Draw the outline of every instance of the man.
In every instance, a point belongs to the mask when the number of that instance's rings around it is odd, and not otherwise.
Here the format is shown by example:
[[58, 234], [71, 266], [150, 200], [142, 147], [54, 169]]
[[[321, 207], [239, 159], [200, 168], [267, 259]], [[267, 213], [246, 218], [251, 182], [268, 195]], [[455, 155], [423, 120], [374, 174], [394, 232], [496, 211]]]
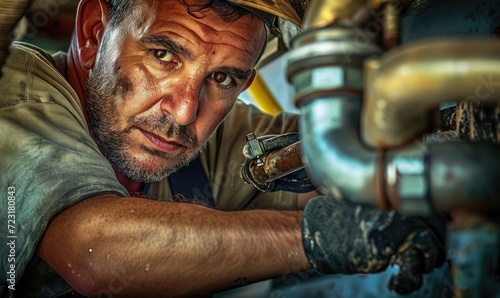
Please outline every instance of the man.
[[[14, 44], [0, 85], [1, 101], [0, 134], [2, 138], [2, 183], [8, 194], [1, 204], [13, 202], [16, 222], [4, 238], [15, 240], [14, 249], [2, 247], [2, 272], [0, 282], [9, 288], [12, 295], [35, 292], [58, 296], [72, 289], [83, 295], [144, 297], [203, 295], [265, 279], [314, 268], [323, 273], [375, 272], [382, 270], [403, 242], [418, 238], [426, 257], [426, 271], [435, 265], [440, 244], [426, 228], [391, 213], [367, 221], [397, 226], [401, 235], [389, 240], [376, 239], [379, 250], [374, 256], [380, 263], [365, 266], [347, 256], [352, 246], [348, 240], [351, 227], [337, 227], [335, 203], [327, 198], [311, 201], [305, 214], [299, 210], [282, 211], [262, 209], [298, 209], [297, 202], [312, 196], [285, 192], [261, 193], [239, 179], [239, 165], [245, 161], [241, 151], [246, 133], [254, 132], [258, 135], [278, 134], [297, 130], [296, 117], [284, 115], [273, 118], [234, 101], [251, 83], [255, 74], [254, 67], [265, 45], [266, 27], [262, 19], [244, 9], [219, 0], [207, 2], [174, 0], [155, 1], [81, 0], [78, 10], [75, 34], [67, 56], [52, 57], [26, 44]], [[178, 185], [201, 180], [198, 175], [188, 175], [180, 181], [170, 179], [191, 161], [200, 162], [210, 182], [210, 191], [198, 188], [202, 205], [172, 201]], [[368, 246], [361, 246], [358, 257], [372, 254]], [[254, 206], [259, 209], [240, 212], [230, 212]], [[426, 232], [415, 236], [414, 231]]]

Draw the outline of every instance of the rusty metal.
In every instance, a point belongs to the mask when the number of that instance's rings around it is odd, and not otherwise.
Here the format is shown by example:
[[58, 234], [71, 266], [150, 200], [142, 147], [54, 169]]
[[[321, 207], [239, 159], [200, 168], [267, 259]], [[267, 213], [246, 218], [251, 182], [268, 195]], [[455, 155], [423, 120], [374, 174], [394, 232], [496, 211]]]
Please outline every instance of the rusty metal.
[[385, 4], [383, 8], [383, 25], [382, 30], [383, 36], [382, 38], [384, 46], [386, 50], [392, 49], [400, 44], [401, 34], [401, 19], [404, 8], [398, 1], [394, 1]]
[[304, 168], [305, 167], [302, 159], [300, 150], [301, 142], [297, 142], [289, 146], [269, 153], [261, 157], [260, 160], [262, 163], [260, 166], [256, 159], [250, 163], [249, 170], [256, 182], [263, 184], [277, 179]]
[[459, 102], [456, 109], [456, 128], [455, 128], [458, 138], [462, 140], [489, 143], [500, 143], [500, 104], [493, 104], [485, 105], [477, 101], [475, 102]]

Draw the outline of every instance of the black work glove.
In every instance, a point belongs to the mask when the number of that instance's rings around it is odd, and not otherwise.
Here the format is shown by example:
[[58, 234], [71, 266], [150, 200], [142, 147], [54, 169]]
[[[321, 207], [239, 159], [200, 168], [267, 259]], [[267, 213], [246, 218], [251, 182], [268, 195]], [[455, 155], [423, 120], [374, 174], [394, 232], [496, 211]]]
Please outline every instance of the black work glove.
[[422, 275], [443, 264], [445, 260], [443, 244], [445, 239], [440, 239], [431, 227], [423, 219], [416, 217], [407, 217], [393, 211], [383, 211], [366, 206], [357, 205], [347, 201], [338, 201], [329, 197], [318, 197], [310, 200], [304, 210], [302, 222], [302, 233], [304, 249], [307, 257], [312, 266], [320, 273], [341, 273], [345, 274], [364, 273], [376, 273], [383, 270], [393, 262], [401, 266], [400, 276], [393, 276], [388, 287], [404, 295], [421, 287], [422, 281]]
[[250, 168], [251, 163], [258, 159], [263, 157], [267, 153], [284, 148], [299, 141], [299, 133], [287, 133], [289, 134], [277, 135], [267, 135], [256, 138], [253, 145], [250, 145], [250, 142], [245, 145], [243, 149], [243, 153], [246, 158], [246, 162], [241, 166], [240, 175], [246, 183], [251, 184], [256, 188], [263, 192], [286, 191], [301, 193], [311, 192], [318, 188], [312, 183], [310, 177], [304, 168], [272, 181], [263, 183], [256, 180], [252, 175]]

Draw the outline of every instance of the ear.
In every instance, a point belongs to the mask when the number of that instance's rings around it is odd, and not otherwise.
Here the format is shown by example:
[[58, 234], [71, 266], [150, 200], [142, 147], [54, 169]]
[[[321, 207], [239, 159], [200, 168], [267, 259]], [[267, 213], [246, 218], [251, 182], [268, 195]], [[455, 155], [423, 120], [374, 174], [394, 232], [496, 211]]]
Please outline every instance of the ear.
[[94, 66], [100, 44], [106, 27], [109, 21], [109, 8], [105, 0], [82, 0], [79, 5], [76, 20], [76, 32], [77, 36], [79, 57], [82, 67], [88, 70], [92, 69]]
[[242, 91], [242, 92], [249, 88], [253, 82], [256, 76], [256, 71], [254, 68], [250, 77]]

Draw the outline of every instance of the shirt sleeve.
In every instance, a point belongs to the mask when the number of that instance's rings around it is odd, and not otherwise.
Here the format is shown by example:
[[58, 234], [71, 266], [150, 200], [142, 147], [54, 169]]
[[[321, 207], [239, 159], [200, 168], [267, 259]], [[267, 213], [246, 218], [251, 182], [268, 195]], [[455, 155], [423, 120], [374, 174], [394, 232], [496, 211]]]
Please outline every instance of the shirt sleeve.
[[114, 193], [126, 197], [127, 191], [118, 182], [111, 166], [101, 154], [89, 134], [83, 114], [76, 95], [64, 78], [55, 69], [47, 58], [33, 50], [21, 47], [11, 49], [11, 54], [3, 70], [4, 74], [0, 80], [0, 167], [1, 171], [0, 180], [1, 189], [0, 198], [0, 235], [3, 244], [0, 248], [0, 284], [12, 285], [12, 271], [15, 281], [19, 281], [40, 240], [51, 217], [60, 211], [77, 203], [86, 198], [105, 193]]

